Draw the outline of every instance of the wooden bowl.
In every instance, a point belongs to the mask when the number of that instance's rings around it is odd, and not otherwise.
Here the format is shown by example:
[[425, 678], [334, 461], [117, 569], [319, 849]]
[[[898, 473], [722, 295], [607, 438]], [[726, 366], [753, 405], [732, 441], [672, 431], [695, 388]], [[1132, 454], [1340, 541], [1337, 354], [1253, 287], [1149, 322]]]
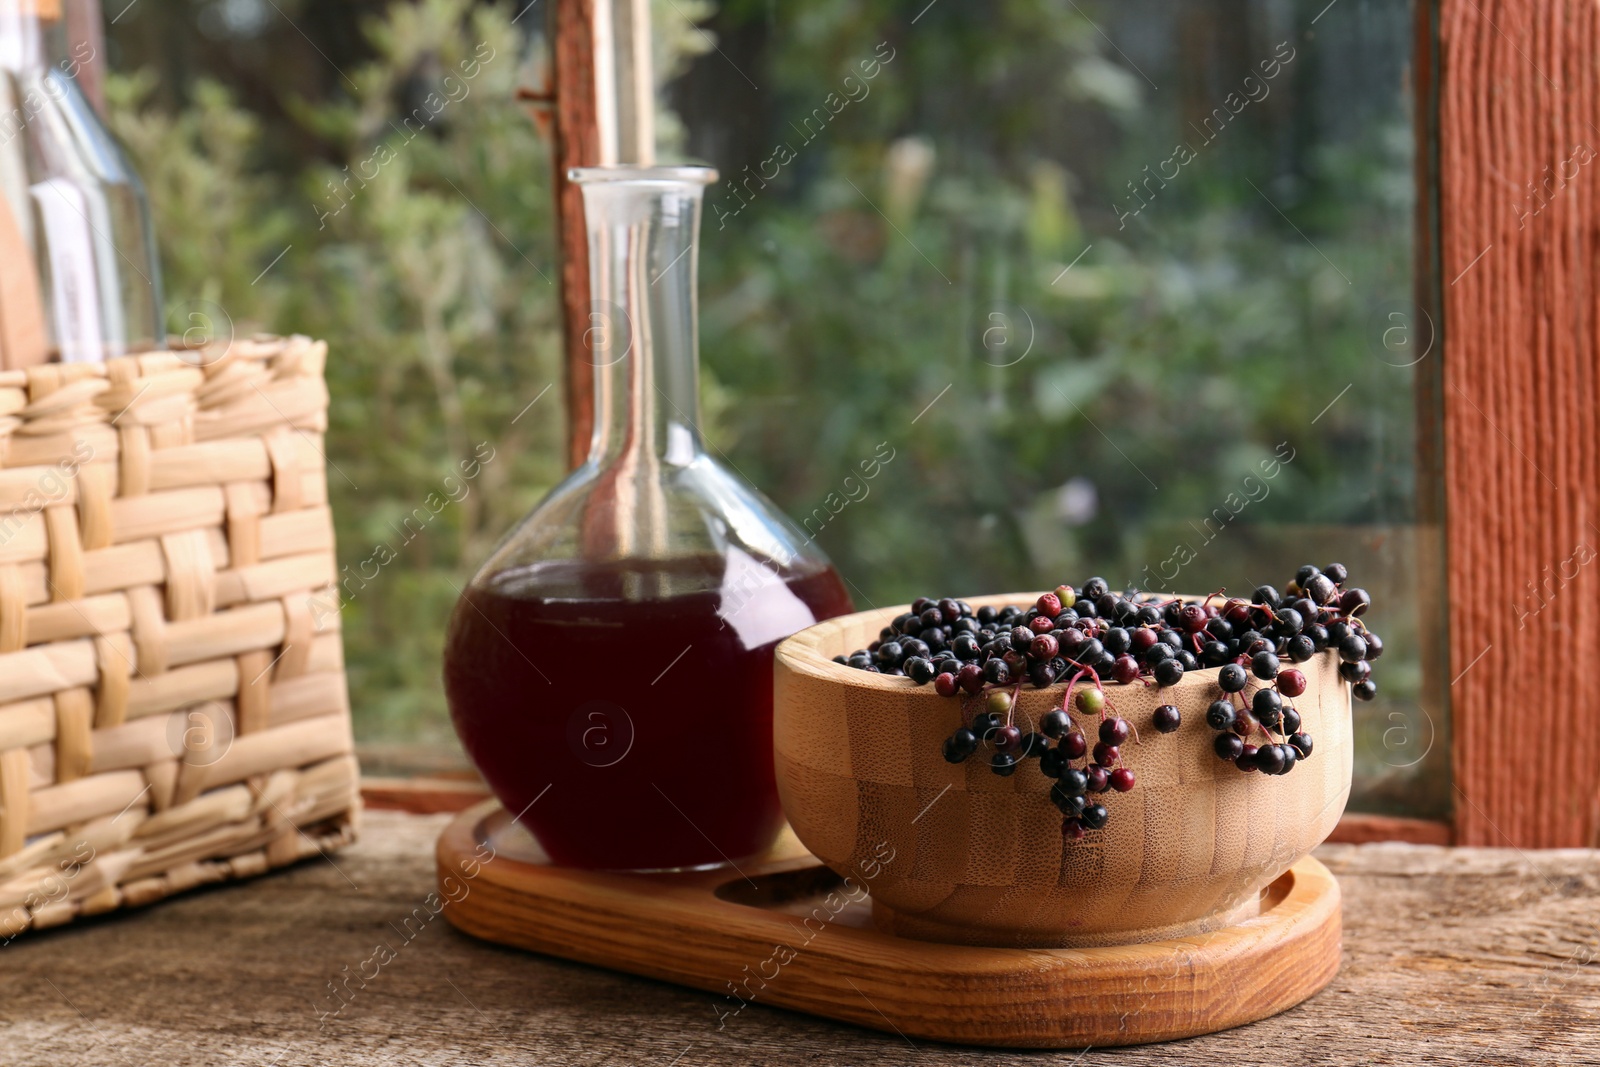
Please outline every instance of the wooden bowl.
[[[865, 647], [898, 612], [880, 609], [827, 620], [780, 643], [775, 662], [775, 760], [780, 797], [794, 831], [815, 856], [870, 891], [875, 924], [888, 933], [924, 940], [1009, 947], [1084, 947], [1185, 937], [1253, 916], [1263, 889], [1326, 838], [1341, 815], [1350, 788], [1352, 759], [1350, 687], [1337, 676], [1338, 655], [1330, 650], [1297, 667], [1307, 676], [1307, 692], [1291, 701], [1314, 740], [1313, 754], [1283, 777], [1243, 772], [1216, 757], [1204, 709], [1221, 695], [1216, 669], [1189, 672], [1176, 687], [1106, 684], [1109, 702], [1136, 727], [1143, 742], [1122, 745], [1123, 763], [1137, 774], [1133, 791], [1099, 796], [1111, 815], [1106, 826], [1077, 841], [1063, 839], [1060, 814], [1047, 796], [1052, 783], [1029, 759], [1010, 777], [995, 776], [980, 757], [955, 766], [942, 759], [942, 744], [960, 723], [960, 702], [902, 678], [863, 672], [832, 662], [831, 657]], [[1025, 731], [1063, 698], [1064, 684], [1041, 690], [1023, 687], [1017, 716]], [[1179, 706], [1183, 724], [1171, 735], [1154, 730], [1151, 713], [1163, 702]], [[974, 605], [1031, 605], [1036, 593], [972, 599]]]

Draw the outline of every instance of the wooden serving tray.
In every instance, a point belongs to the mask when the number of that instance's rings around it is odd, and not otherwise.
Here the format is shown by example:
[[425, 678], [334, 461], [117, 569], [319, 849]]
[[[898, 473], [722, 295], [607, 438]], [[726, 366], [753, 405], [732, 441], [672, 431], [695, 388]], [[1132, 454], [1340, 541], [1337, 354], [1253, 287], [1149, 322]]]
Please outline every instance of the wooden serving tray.
[[492, 800], [459, 815], [439, 837], [436, 853], [444, 915], [462, 931], [491, 941], [707, 990], [707, 1027], [725, 1026], [749, 1003], [784, 1007], [915, 1038], [974, 1045], [1058, 1048], [1136, 1044], [1212, 1033], [1270, 1016], [1301, 1002], [1330, 983], [1340, 963], [1340, 892], [1331, 873], [1313, 857], [1302, 859], [1263, 892], [1259, 915], [1218, 931], [1178, 940], [1091, 949], [1014, 949], [956, 946], [893, 937], [875, 930], [861, 887], [844, 885], [787, 831], [767, 855], [730, 868], [671, 874], [636, 874], [584, 871], [550, 866], [535, 841]]

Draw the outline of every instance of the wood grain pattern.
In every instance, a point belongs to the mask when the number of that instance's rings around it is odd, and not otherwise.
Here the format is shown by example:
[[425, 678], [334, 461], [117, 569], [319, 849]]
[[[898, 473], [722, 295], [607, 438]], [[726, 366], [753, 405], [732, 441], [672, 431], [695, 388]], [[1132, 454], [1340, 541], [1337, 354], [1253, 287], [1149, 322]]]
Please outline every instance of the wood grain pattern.
[[[1107, 698], [1143, 738], [1122, 745], [1123, 761], [1138, 777], [1132, 792], [1103, 794], [1109, 823], [1080, 842], [1063, 841], [1060, 814], [1047, 797], [1053, 782], [1028, 760], [1011, 777], [996, 777], [980, 759], [953, 766], [942, 758], [942, 744], [960, 722], [960, 704], [901, 678], [861, 672], [831, 662], [831, 656], [865, 646], [897, 612], [890, 609], [852, 614], [817, 624], [781, 643], [776, 653], [774, 747], [780, 797], [794, 831], [815, 854], [841, 874], [859, 870], [886, 849], [896, 854], [873, 884], [873, 904], [882, 927], [909, 936], [974, 944], [1041, 947], [1104, 945], [1179, 937], [1228, 925], [1268, 884], [1326, 838], [1338, 820], [1349, 792], [1353, 752], [1349, 687], [1337, 677], [1337, 655], [1328, 651], [1301, 666], [1309, 688], [1293, 701], [1316, 744], [1311, 757], [1282, 778], [1243, 772], [1216, 757], [1204, 710], [1222, 695], [1214, 669], [1190, 671], [1176, 686], [1106, 685]], [[1065, 686], [1020, 689], [1018, 720], [1025, 732], [1062, 699]], [[1165, 702], [1179, 706], [1183, 722], [1176, 734], [1160, 735], [1151, 724], [1154, 709]], [[974, 598], [974, 605], [1029, 604], [1037, 593]], [[1093, 721], [1076, 717], [1092, 735]]]
[[593, 429], [594, 370], [586, 335], [590, 327], [589, 262], [581, 190], [566, 178], [569, 168], [595, 166], [601, 161], [596, 109], [593, 23], [596, 0], [557, 0], [554, 17], [555, 133], [554, 184], [561, 267], [561, 293], [564, 328], [565, 401], [568, 424], [568, 466], [578, 467], [588, 455]]
[[[366, 815], [360, 840], [328, 861], [317, 858], [248, 884], [175, 898], [141, 912], [18, 938], [0, 950], [6, 970], [3, 1061], [9, 1067], [104, 1067], [107, 1063], [188, 1067], [392, 1067], [402, 1065], [725, 1067], [1323, 1067], [1329, 1064], [1452, 1064], [1485, 1067], [1563, 1067], [1595, 1061], [1592, 1020], [1600, 1016], [1600, 969], [1592, 963], [1600, 935], [1600, 852], [1457, 848], [1404, 845], [1323, 845], [1315, 854], [1338, 878], [1342, 895], [1344, 955], [1338, 977], [1317, 996], [1270, 1019], [1182, 1042], [1048, 1055], [1026, 1050], [984, 1052], [865, 1029], [756, 1002], [719, 1026], [720, 995], [560, 959], [503, 948], [456, 932], [428, 901], [438, 884], [433, 845], [450, 818], [375, 811]], [[397, 954], [380, 969], [367, 962], [381, 943]]]
[[1544, 847], [1600, 844], [1600, 693], [1571, 680], [1593, 671], [1600, 653], [1600, 601], [1594, 561], [1600, 545], [1595, 508], [1600, 451], [1594, 414], [1600, 402], [1596, 355], [1597, 294], [1593, 279], [1600, 248], [1595, 199], [1600, 185], [1600, 66], [1600, 14], [1594, 4], [1568, 0], [1443, 0], [1440, 15], [1441, 252], [1445, 318], [1444, 403], [1448, 529], [1450, 646], [1458, 843]]
[[752, 1001], [792, 1008], [916, 1038], [980, 1045], [1046, 1048], [1136, 1044], [1214, 1032], [1275, 1014], [1317, 992], [1333, 978], [1339, 963], [1339, 889], [1317, 860], [1305, 858], [1263, 894], [1260, 915], [1192, 939], [1108, 948], [1048, 950], [991, 949], [913, 941], [870, 930], [860, 908], [873, 881], [840, 882], [787, 834], [769, 855], [731, 869], [670, 875], [614, 874], [549, 867], [530, 837], [493, 801], [460, 815], [440, 837], [437, 853], [441, 897], [457, 902], [443, 914], [460, 930], [490, 940], [721, 993], [718, 1018], [725, 1022]]

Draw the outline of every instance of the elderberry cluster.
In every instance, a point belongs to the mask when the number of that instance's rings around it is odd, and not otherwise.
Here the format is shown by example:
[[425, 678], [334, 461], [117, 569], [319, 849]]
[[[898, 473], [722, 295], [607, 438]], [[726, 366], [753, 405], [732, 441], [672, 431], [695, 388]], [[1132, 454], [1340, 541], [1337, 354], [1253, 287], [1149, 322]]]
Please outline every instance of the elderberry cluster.
[[[1304, 663], [1330, 648], [1341, 657], [1339, 672], [1358, 699], [1372, 700], [1371, 662], [1381, 655], [1384, 643], [1360, 619], [1371, 603], [1365, 590], [1346, 586], [1348, 569], [1335, 562], [1324, 569], [1303, 565], [1283, 592], [1260, 585], [1248, 601], [1215, 594], [1195, 601], [1138, 592], [1113, 593], [1103, 577], [1043, 594], [1031, 607], [978, 608], [956, 599], [919, 598], [867, 647], [834, 660], [857, 669], [902, 676], [962, 701], [962, 723], [943, 745], [946, 760], [960, 764], [983, 749], [993, 774], [1010, 776], [1025, 759], [1037, 759], [1042, 773], [1056, 780], [1050, 799], [1063, 814], [1063, 833], [1075, 839], [1104, 826], [1109, 814], [1089, 795], [1134, 788], [1134, 772], [1122, 764], [1121, 746], [1138, 732], [1108, 701], [1104, 683], [1173, 686], [1191, 671], [1213, 671], [1221, 696], [1207, 708], [1206, 724], [1217, 731], [1214, 750], [1241, 770], [1283, 775], [1311, 754], [1313, 743], [1291, 701], [1306, 691], [1306, 677], [1282, 662]], [[1023, 684], [1044, 688], [1068, 679], [1060, 707], [1042, 716], [1036, 731], [1024, 732], [1016, 721], [1016, 699]], [[1162, 704], [1150, 722], [1161, 734], [1179, 730], [1182, 715], [1175, 704]], [[1072, 713], [1095, 720], [1093, 746]]]

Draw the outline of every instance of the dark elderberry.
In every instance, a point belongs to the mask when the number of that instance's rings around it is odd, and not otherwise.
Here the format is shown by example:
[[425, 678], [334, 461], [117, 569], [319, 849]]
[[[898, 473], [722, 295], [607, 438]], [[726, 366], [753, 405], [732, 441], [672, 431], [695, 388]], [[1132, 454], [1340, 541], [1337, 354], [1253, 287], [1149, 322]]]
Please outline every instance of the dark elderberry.
[[1271, 681], [1276, 678], [1280, 668], [1280, 662], [1277, 656], [1271, 651], [1259, 651], [1252, 656], [1251, 665], [1251, 671], [1256, 677], [1265, 681]]
[[1164, 687], [1176, 686], [1183, 678], [1185, 671], [1184, 665], [1178, 659], [1162, 659], [1154, 665], [1154, 677], [1158, 684]]
[[1089, 766], [1085, 772], [1088, 782], [1088, 792], [1093, 793], [1103, 793], [1109, 788], [1109, 771], [1101, 765], [1095, 764]]
[[944, 743], [944, 758], [949, 762], [955, 764], [963, 762], [976, 751], [978, 744], [977, 735], [971, 730], [964, 728], [960, 728]]
[[1174, 649], [1169, 645], [1158, 640], [1143, 654], [1143, 660], [1146, 666], [1152, 667], [1174, 656]]
[[1205, 666], [1219, 666], [1227, 662], [1232, 656], [1227, 644], [1216, 640], [1207, 642], [1202, 646], [1201, 661]]
[[1129, 652], [1133, 646], [1130, 631], [1123, 627], [1112, 627], [1100, 638], [1105, 649], [1115, 655], [1121, 655]]
[[1214, 742], [1214, 749], [1218, 757], [1224, 760], [1236, 760], [1243, 751], [1243, 741], [1235, 734], [1231, 732], [1218, 733]]
[[1106, 580], [1100, 577], [1091, 577], [1082, 588], [1082, 596], [1090, 600], [1097, 600], [1109, 592], [1109, 586]]
[[1356, 631], [1346, 622], [1342, 620], [1336, 620], [1326, 625], [1328, 645], [1337, 648], [1344, 639]]
[[1315, 565], [1305, 564], [1297, 569], [1295, 579], [1295, 584], [1303, 590], [1311, 579], [1322, 572]]
[[1076, 817], [1082, 814], [1088, 803], [1086, 797], [1081, 793], [1072, 793], [1064, 790], [1059, 782], [1050, 789], [1050, 798], [1053, 804], [1065, 815], [1069, 817]]
[[1126, 741], [1130, 734], [1130, 725], [1126, 720], [1119, 717], [1104, 719], [1099, 725], [1099, 736], [1102, 742], [1112, 745], [1120, 745]]
[[1153, 714], [1153, 724], [1159, 732], [1169, 734], [1178, 730], [1181, 724], [1181, 713], [1175, 705], [1167, 704], [1158, 706]]
[[1315, 651], [1321, 652], [1329, 645], [1329, 636], [1326, 627], [1319, 623], [1313, 623], [1306, 628], [1304, 634], [1312, 640]]
[[1260, 585], [1254, 591], [1251, 598], [1252, 603], [1275, 607], [1279, 602], [1281, 598], [1276, 588], [1270, 585]]
[[1258, 770], [1257, 759], [1258, 749], [1255, 745], [1244, 743], [1240, 753], [1234, 760], [1235, 764], [1241, 771], [1250, 772]]
[[1054, 778], [1059, 776], [1067, 767], [1066, 758], [1059, 748], [1045, 750], [1040, 758], [1040, 770], [1045, 776]]
[[1058, 676], [1049, 663], [1035, 661], [1028, 664], [1027, 671], [1028, 679], [1034, 688], [1041, 689], [1046, 688], [1055, 683]]
[[1281, 733], [1292, 734], [1300, 731], [1302, 723], [1301, 714], [1293, 707], [1285, 707], [1281, 713], [1280, 726]]
[[1278, 746], [1279, 751], [1283, 754], [1284, 764], [1283, 769], [1277, 773], [1281, 774], [1287, 774], [1292, 771], [1297, 763], [1299, 758], [1298, 754], [1291, 744], [1282, 744]]
[[1299, 611], [1292, 608], [1283, 608], [1278, 611], [1277, 618], [1273, 628], [1280, 636], [1291, 637], [1299, 634], [1305, 625], [1304, 618]]
[[1120, 757], [1120, 750], [1117, 745], [1100, 742], [1094, 746], [1092, 753], [1095, 763], [1108, 768], [1116, 764]]
[[1258, 719], [1264, 722], [1268, 722], [1267, 716], [1272, 715], [1274, 721], [1283, 708], [1283, 700], [1279, 693], [1273, 689], [1263, 688], [1257, 690], [1253, 695], [1251, 702], [1252, 711]]
[[1364, 701], [1371, 701], [1376, 696], [1376, 685], [1372, 680], [1368, 679], [1352, 685], [1352, 692], [1355, 698]]
[[1245, 688], [1248, 680], [1248, 675], [1243, 667], [1235, 663], [1230, 663], [1220, 669], [1218, 675], [1218, 684], [1223, 691], [1228, 693], [1239, 692]]
[[1054, 739], [1060, 739], [1072, 725], [1066, 713], [1059, 709], [1055, 709], [1042, 716], [1039, 722], [1039, 729], [1048, 737]]
[[1108, 818], [1108, 810], [1101, 804], [1091, 804], [1084, 808], [1081, 817], [1083, 824], [1090, 829], [1097, 830], [1104, 827]]
[[991, 685], [1002, 686], [1010, 684], [1012, 679], [1011, 674], [1011, 669], [1003, 659], [995, 659], [991, 658], [984, 663], [983, 674], [986, 681]]
[[1060, 788], [1068, 795], [1082, 795], [1087, 792], [1089, 784], [1088, 774], [1083, 770], [1069, 767], [1059, 775]]
[[1072, 729], [1060, 739], [1060, 749], [1069, 760], [1075, 760], [1083, 757], [1088, 752], [1088, 743], [1086, 737], [1080, 730]]
[[950, 650], [958, 659], [970, 662], [975, 661], [979, 658], [981, 651], [981, 645], [975, 636], [969, 633], [962, 633], [955, 637], [950, 644]]
[[903, 668], [907, 677], [912, 680], [915, 684], [924, 685], [934, 680], [935, 674], [933, 663], [928, 659], [922, 656], [914, 656], [904, 661]]
[[1265, 775], [1276, 775], [1282, 773], [1286, 762], [1281, 746], [1270, 744], [1259, 748], [1256, 754], [1256, 765]]
[[1328, 604], [1336, 594], [1335, 583], [1324, 573], [1315, 576], [1302, 587], [1308, 598], [1318, 605]]
[[1339, 664], [1338, 672], [1341, 679], [1347, 682], [1356, 683], [1366, 680], [1371, 675], [1371, 667], [1369, 662], [1365, 661], [1350, 662], [1346, 661]]
[[1286, 647], [1286, 652], [1290, 660], [1297, 663], [1304, 663], [1313, 658], [1316, 653], [1316, 648], [1312, 639], [1303, 633], [1291, 637]]
[[[1130, 684], [1140, 677], [1140, 667], [1137, 661], [1130, 655], [1125, 654], [1116, 657], [1113, 662], [1112, 669], [1112, 676], [1115, 681], [1122, 684]], [[1169, 660], [1162, 663], [1174, 663]]]
[[1143, 626], [1154, 626], [1160, 623], [1162, 619], [1162, 614], [1160, 609], [1154, 605], [1146, 604], [1139, 608], [1136, 617], [1137, 621]]
[[991, 624], [996, 620], [998, 613], [997, 609], [992, 606], [986, 605], [976, 610], [975, 617], [979, 625], [987, 625]]
[[1020, 755], [1019, 751], [1022, 738], [1022, 731], [1016, 725], [1004, 725], [993, 731], [989, 739], [996, 747], [1004, 751]]
[[1289, 745], [1297, 751], [1300, 759], [1304, 759], [1312, 755], [1313, 743], [1311, 736], [1302, 732], [1293, 732], [1288, 739]]
[[1380, 637], [1375, 633], [1367, 631], [1363, 635], [1367, 645], [1366, 660], [1371, 661], [1376, 660], [1382, 655], [1383, 643]]
[[1208, 707], [1206, 714], [1206, 722], [1209, 727], [1218, 731], [1229, 730], [1233, 725], [1236, 718], [1236, 710], [1230, 702], [1225, 700], [1217, 700]]
[[1339, 608], [1346, 615], [1352, 617], [1361, 616], [1371, 604], [1371, 598], [1365, 589], [1353, 588], [1344, 591], [1339, 600]]
[[1365, 659], [1367, 654], [1367, 647], [1366, 642], [1359, 634], [1351, 633], [1338, 642], [1338, 651], [1341, 659], [1347, 662], [1357, 662]]
[[1348, 569], [1341, 563], [1334, 562], [1329, 564], [1323, 568], [1323, 573], [1328, 576], [1330, 580], [1337, 584], [1343, 584], [1348, 578]]
[[1041, 758], [1048, 749], [1048, 740], [1041, 734], [1034, 731], [1024, 734], [1019, 745], [1020, 755], [1024, 758]]
[[997, 775], [1004, 777], [1013, 774], [1018, 762], [1015, 756], [1006, 752], [997, 752], [990, 758], [990, 769]]
[[880, 667], [894, 667], [899, 665], [903, 658], [904, 654], [902, 647], [897, 641], [886, 641], [880, 645], [875, 654], [876, 661]]
[[1208, 620], [1206, 630], [1212, 637], [1219, 641], [1226, 641], [1234, 637], [1234, 626], [1224, 617], [1219, 616]]
[[1004, 724], [1004, 716], [990, 712], [982, 712], [973, 717], [971, 728], [980, 740], [987, 742], [992, 741], [992, 733]]
[[1185, 671], [1199, 669], [1200, 665], [1199, 660], [1188, 649], [1183, 649], [1178, 651], [1174, 658], [1177, 664], [1181, 666]]

